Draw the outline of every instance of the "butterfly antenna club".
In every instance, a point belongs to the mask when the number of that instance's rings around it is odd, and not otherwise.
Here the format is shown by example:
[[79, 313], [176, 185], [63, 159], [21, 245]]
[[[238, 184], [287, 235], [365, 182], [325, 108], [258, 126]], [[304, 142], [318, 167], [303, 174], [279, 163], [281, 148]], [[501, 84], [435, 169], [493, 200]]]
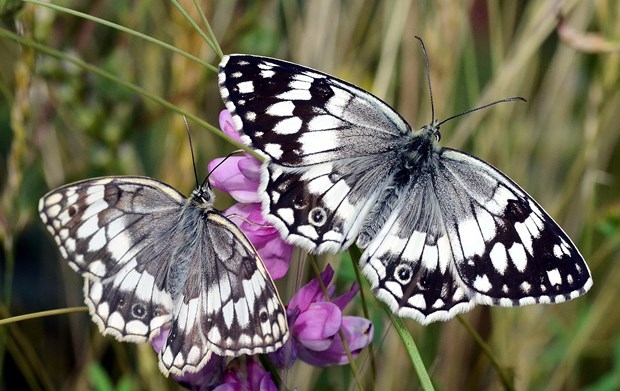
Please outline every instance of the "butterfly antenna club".
[[516, 101], [520, 101], [527, 102], [527, 100], [521, 97], [511, 97], [492, 102], [466, 111], [452, 116], [439, 122], [437, 126], [440, 126], [446, 122], [456, 118], [476, 111], [487, 108], [494, 105], [501, 103]]

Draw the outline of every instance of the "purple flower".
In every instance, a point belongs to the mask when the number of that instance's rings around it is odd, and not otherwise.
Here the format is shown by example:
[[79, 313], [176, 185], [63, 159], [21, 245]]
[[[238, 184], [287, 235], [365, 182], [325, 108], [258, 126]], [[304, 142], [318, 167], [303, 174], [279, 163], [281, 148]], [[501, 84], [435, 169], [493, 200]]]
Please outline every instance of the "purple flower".
[[[315, 366], [325, 366], [337, 364], [345, 364], [349, 362], [340, 337], [337, 331], [342, 330], [347, 344], [353, 357], [357, 356], [363, 348], [371, 342], [373, 334], [372, 322], [365, 318], [350, 316], [343, 316], [342, 311], [360, 289], [356, 284], [345, 294], [327, 301], [323, 294], [318, 280], [314, 279], [302, 288], [294, 295], [289, 303], [287, 313], [292, 337], [283, 348], [271, 355], [273, 360], [282, 366], [290, 366], [297, 357]], [[333, 270], [329, 265], [321, 275], [321, 279], [327, 288], [329, 296], [333, 296], [335, 289], [330, 283], [334, 274]]]
[[245, 361], [246, 365], [241, 365], [242, 361], [238, 359], [232, 360], [225, 371], [223, 383], [213, 389], [215, 391], [277, 391], [278, 389], [276, 385], [271, 378], [270, 373], [264, 370], [256, 360], [254, 356], [248, 356]]
[[[250, 155], [245, 154], [241, 156], [215, 159], [209, 163], [210, 181], [212, 186], [228, 193], [239, 203], [224, 211], [224, 215], [231, 217], [256, 248], [272, 278], [277, 279], [283, 277], [288, 270], [293, 246], [284, 242], [275, 228], [262, 218], [260, 200], [258, 193], [258, 187], [260, 182], [261, 162]], [[219, 115], [220, 128], [228, 135], [240, 141], [240, 139], [232, 124], [232, 119], [228, 110], [223, 110]]]

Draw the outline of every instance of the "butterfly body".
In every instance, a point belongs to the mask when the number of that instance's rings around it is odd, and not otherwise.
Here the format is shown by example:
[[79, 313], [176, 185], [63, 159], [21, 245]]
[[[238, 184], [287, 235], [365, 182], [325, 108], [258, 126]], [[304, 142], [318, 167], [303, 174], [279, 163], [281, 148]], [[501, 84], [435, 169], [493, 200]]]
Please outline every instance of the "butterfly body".
[[171, 330], [160, 353], [161, 372], [179, 374], [198, 371], [208, 360], [212, 354], [227, 355], [253, 354], [274, 351], [284, 343], [288, 336], [285, 312], [274, 285], [252, 244], [234, 224], [212, 208], [213, 192], [207, 187], [200, 187], [188, 198], [164, 183], [145, 177], [102, 177], [79, 182], [61, 187], [42, 197], [39, 206], [41, 217], [69, 265], [85, 278], [84, 293], [91, 316], [103, 334], [113, 335], [121, 341], [140, 342], [152, 341], [165, 328]]
[[466, 153], [439, 146], [439, 124], [435, 122], [416, 130], [383, 101], [351, 84], [316, 70], [280, 60], [250, 55], [229, 55], [220, 62], [219, 82], [222, 98], [243, 141], [265, 155], [260, 188], [264, 216], [290, 242], [315, 253], [342, 251], [355, 242], [363, 250], [360, 266], [376, 295], [398, 315], [412, 318], [424, 323], [448, 319], [478, 304], [511, 306], [538, 303], [554, 303], [572, 299], [587, 291], [592, 283], [587, 265], [569, 238], [542, 208], [516, 184], [494, 167]]

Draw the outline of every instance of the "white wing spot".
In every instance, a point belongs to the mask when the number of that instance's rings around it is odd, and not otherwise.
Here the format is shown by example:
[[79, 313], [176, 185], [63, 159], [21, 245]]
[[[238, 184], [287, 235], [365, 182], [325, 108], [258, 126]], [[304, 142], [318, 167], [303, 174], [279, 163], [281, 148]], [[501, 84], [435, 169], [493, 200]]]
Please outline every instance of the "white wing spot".
[[300, 131], [303, 124], [302, 120], [298, 117], [290, 117], [280, 121], [274, 126], [273, 131], [274, 132], [281, 135], [286, 135], [298, 133]]
[[56, 192], [47, 196], [45, 199], [44, 205], [49, 206], [53, 206], [61, 202], [63, 198], [63, 196], [60, 192]]
[[562, 278], [560, 273], [558, 269], [556, 268], [549, 271], [547, 271], [547, 274], [550, 284], [554, 286], [557, 285], [561, 285], [562, 283]]
[[294, 89], [301, 90], [309, 90], [311, 87], [312, 83], [307, 81], [295, 80], [294, 80], [289, 83], [289, 87]]
[[527, 255], [524, 248], [522, 244], [518, 243], [514, 243], [513, 246], [508, 249], [509, 254], [512, 262], [515, 266], [518, 271], [522, 272], [526, 269], [527, 265]]
[[487, 275], [481, 275], [483, 276], [478, 275], [474, 281], [473, 284], [474, 289], [475, 289], [480, 292], [488, 292], [492, 287]]
[[245, 117], [248, 122], [255, 122], [256, 118], [256, 113], [249, 111], [245, 113]]
[[439, 255], [437, 246], [425, 245], [421, 260], [424, 267], [430, 270], [435, 270], [437, 267]]
[[299, 73], [292, 76], [295, 80], [312, 83], [316, 78], [317, 79], [323, 78], [322, 75], [317, 74], [312, 72], [306, 72], [302, 73]]
[[496, 242], [490, 252], [489, 256], [494, 267], [499, 274], [503, 275], [507, 269], [508, 263], [507, 253], [504, 244], [500, 242]]
[[402, 298], [403, 297], [402, 286], [398, 283], [394, 281], [386, 281], [384, 285], [390, 291], [392, 295], [398, 298]]
[[264, 151], [274, 159], [280, 159], [283, 153], [283, 151], [281, 147], [281, 145], [273, 143], [267, 143], [266, 145], [265, 143]]
[[105, 228], [100, 228], [96, 233], [89, 241], [89, 245], [88, 250], [90, 252], [94, 252], [99, 250], [105, 247], [107, 240], [105, 233]]
[[314, 241], [314, 240], [318, 239], [319, 236], [316, 230], [313, 226], [309, 225], [305, 224], [307, 225], [301, 225], [297, 227], [297, 231], [304, 236], [304, 237]]
[[96, 276], [100, 278], [106, 275], [107, 269], [105, 263], [100, 260], [96, 260], [91, 262], [88, 266], [88, 268], [89, 272]]
[[294, 224], [295, 220], [294, 215], [294, 211], [290, 208], [281, 208], [276, 211], [276, 212], [279, 217], [288, 225], [290, 226]]
[[342, 115], [349, 103], [353, 96], [348, 92], [341, 88], [336, 88], [332, 86], [331, 88], [334, 94], [325, 104], [325, 108], [328, 112], [333, 114], [337, 116], [342, 116]]
[[306, 90], [293, 89], [282, 93], [277, 95], [276, 97], [277, 99], [286, 100], [311, 100], [312, 96], [310, 92]]
[[497, 234], [497, 228], [493, 216], [485, 210], [481, 208], [477, 208], [475, 214], [476, 219], [478, 223], [479, 228], [485, 241], [491, 241]]
[[518, 222], [513, 225], [522, 243], [525, 247], [530, 255], [534, 254], [533, 253], [533, 248], [532, 237], [530, 233], [526, 224]]
[[475, 256], [483, 254], [485, 250], [485, 243], [477, 222], [475, 219], [470, 218], [458, 223], [458, 228], [461, 245], [465, 258], [474, 258]]
[[293, 112], [296, 106], [292, 101], [282, 101], [273, 104], [267, 107], [264, 113], [271, 116], [282, 117], [288, 117], [293, 116]]
[[423, 309], [423, 310], [427, 308], [426, 300], [422, 294], [417, 294], [411, 297], [410, 297], [408, 301], [407, 301], [409, 305], [413, 306], [415, 308]]
[[222, 308], [222, 316], [224, 319], [225, 325], [229, 330], [233, 323], [235, 308], [234, 310], [234, 305], [232, 301], [228, 301]]
[[522, 292], [526, 294], [530, 292], [531, 288], [531, 284], [530, 284], [526, 281], [524, 281], [524, 282], [520, 284], [520, 288]]
[[247, 94], [255, 92], [254, 91], [254, 86], [252, 81], [245, 81], [238, 84], [239, 93], [243, 94]]

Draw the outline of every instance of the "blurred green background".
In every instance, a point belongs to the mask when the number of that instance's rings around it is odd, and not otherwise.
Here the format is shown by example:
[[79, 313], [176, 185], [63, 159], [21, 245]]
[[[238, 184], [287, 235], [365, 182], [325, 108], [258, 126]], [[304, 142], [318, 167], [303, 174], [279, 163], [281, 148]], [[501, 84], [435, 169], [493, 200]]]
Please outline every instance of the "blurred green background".
[[[422, 54], [415, 35], [423, 37], [428, 51], [436, 113], [438, 120], [497, 99], [520, 95], [529, 101], [503, 104], [452, 121], [442, 126], [442, 144], [470, 152], [501, 169], [539, 201], [576, 242], [593, 272], [594, 286], [584, 297], [559, 305], [510, 309], [479, 307], [462, 317], [480, 333], [517, 390], [620, 390], [620, 267], [616, 267], [620, 247], [618, 181], [620, 163], [616, 149], [620, 130], [620, 3], [613, 1], [339, 1], [281, 1], [201, 1], [201, 6], [224, 53], [249, 53], [273, 56], [323, 70], [371, 91], [393, 106], [416, 128], [430, 122], [430, 107]], [[218, 112], [223, 108], [214, 71], [171, 50], [89, 20], [34, 3], [2, 2], [0, 72], [0, 319], [52, 309], [83, 305], [81, 278], [66, 265], [37, 216], [37, 200], [48, 190], [72, 181], [100, 175], [143, 174], [162, 180], [188, 194], [196, 184], [182, 115], [66, 59], [77, 58], [129, 82], [216, 126]], [[160, 374], [150, 345], [122, 344], [101, 336], [86, 312], [33, 319], [0, 326], [0, 389], [175, 389], [180, 387]], [[438, 390], [501, 389], [498, 374], [473, 338], [457, 320], [423, 327], [413, 321], [406, 321]], [[168, 1], [57, 1], [53, 3], [113, 22], [165, 42], [216, 66], [220, 59], [179, 11]], [[370, 299], [372, 319], [376, 328], [373, 372], [367, 351], [358, 358], [366, 389], [417, 390], [420, 385], [402, 344], [374, 299]], [[355, 389], [349, 366], [319, 369], [300, 363], [281, 374], [288, 389]], [[199, 176], [206, 175], [206, 162], [236, 148], [190, 120]], [[308, 278], [303, 263], [279, 284], [284, 301]], [[344, 291], [354, 278], [346, 256], [325, 258], [338, 270], [338, 288]], [[10, 38], [13, 33], [63, 53], [58, 59]], [[203, 30], [194, 2], [182, 1], [184, 8]], [[223, 209], [232, 201], [221, 193], [216, 206]], [[362, 315], [358, 300], [349, 313]]]

